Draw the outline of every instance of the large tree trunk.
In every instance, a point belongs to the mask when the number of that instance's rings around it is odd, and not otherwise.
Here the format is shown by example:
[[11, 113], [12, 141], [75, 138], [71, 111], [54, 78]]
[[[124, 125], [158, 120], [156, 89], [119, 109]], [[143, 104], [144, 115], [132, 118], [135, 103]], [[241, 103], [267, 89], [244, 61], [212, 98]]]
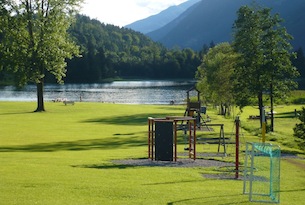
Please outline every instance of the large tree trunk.
[[260, 118], [260, 127], [262, 128], [264, 109], [263, 104], [263, 93], [261, 92], [259, 92], [258, 97], [259, 108]]
[[225, 116], [226, 114], [226, 109], [225, 104], [221, 103], [220, 106], [219, 114]]
[[44, 86], [43, 79], [38, 83], [36, 84], [37, 88], [37, 110], [36, 108], [35, 112], [41, 112], [45, 111], [44, 104], [44, 100], [43, 96], [44, 90]]

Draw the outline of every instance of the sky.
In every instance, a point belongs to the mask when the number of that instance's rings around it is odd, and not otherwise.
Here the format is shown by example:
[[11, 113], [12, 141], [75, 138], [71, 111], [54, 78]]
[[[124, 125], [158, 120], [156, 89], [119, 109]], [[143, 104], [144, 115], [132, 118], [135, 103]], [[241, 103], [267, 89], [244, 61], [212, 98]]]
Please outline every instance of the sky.
[[118, 26], [123, 26], [145, 18], [158, 13], [166, 9], [171, 6], [180, 4], [188, 0], [85, 0], [81, 13], [90, 17], [91, 18], [96, 19], [104, 23], [108, 24], [112, 24]]

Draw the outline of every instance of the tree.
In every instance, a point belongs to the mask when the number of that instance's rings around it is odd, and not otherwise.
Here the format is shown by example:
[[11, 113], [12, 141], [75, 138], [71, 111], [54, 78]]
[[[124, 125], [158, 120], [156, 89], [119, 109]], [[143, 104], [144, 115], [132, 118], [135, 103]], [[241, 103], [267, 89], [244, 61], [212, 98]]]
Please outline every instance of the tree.
[[221, 105], [221, 114], [226, 114], [225, 110], [226, 110], [234, 103], [233, 96], [233, 88], [232, 75], [234, 71], [236, 65], [237, 59], [237, 54], [229, 43], [222, 43], [210, 49], [206, 55], [204, 55], [202, 63], [198, 68], [196, 75], [196, 78], [199, 80], [197, 84], [197, 89], [201, 91], [206, 100], [214, 103], [215, 104]]
[[299, 147], [304, 150], [305, 150], [305, 109], [303, 106], [301, 113], [300, 111], [299, 119], [301, 122], [297, 124], [296, 125], [294, 128], [294, 137], [295, 137]]
[[250, 7], [246, 6], [242, 6], [237, 12], [238, 16], [234, 24], [234, 48], [240, 55], [237, 68], [235, 69], [234, 76], [235, 80], [234, 87], [236, 95], [237, 103], [240, 107], [245, 106], [251, 96], [257, 96], [260, 115], [260, 120], [262, 125], [263, 107], [263, 93], [269, 93], [271, 98], [271, 107], [273, 106], [273, 97], [285, 96], [292, 89], [296, 87], [296, 84], [294, 80], [298, 73], [295, 67], [293, 67], [290, 59], [292, 46], [289, 42], [292, 38], [287, 32], [285, 28], [280, 25], [282, 21], [278, 14], [270, 15], [271, 9], [265, 8], [261, 8], [257, 6]]
[[37, 88], [37, 107], [36, 111], [45, 111], [43, 93], [44, 81], [46, 72], [50, 73], [55, 76], [56, 80], [62, 84], [66, 71], [66, 59], [70, 59], [79, 54], [78, 46], [73, 42], [67, 32], [67, 30], [71, 24], [74, 17], [83, 0], [22, 0], [18, 1], [12, 0], [2, 0], [0, 4], [1, 11], [0, 34], [3, 37], [0, 43], [1, 56], [1, 68], [13, 71], [17, 85], [22, 86], [31, 82], [36, 84]]
[[292, 61], [293, 65], [297, 68], [300, 74], [299, 80], [298, 81], [299, 85], [299, 89], [305, 89], [305, 56], [302, 48], [300, 48], [296, 50], [296, 58], [293, 58]]

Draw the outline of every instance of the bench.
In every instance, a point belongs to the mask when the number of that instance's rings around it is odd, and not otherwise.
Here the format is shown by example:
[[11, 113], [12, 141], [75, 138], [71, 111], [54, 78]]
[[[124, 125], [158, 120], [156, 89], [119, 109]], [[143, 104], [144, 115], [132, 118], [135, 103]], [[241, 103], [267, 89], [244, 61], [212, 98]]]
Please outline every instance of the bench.
[[66, 105], [70, 105], [68, 104], [73, 105], [75, 104], [74, 101], [64, 101], [62, 102]]
[[260, 119], [260, 116], [255, 115], [251, 115], [250, 114], [249, 119]]
[[[249, 119], [253, 120], [258, 119], [260, 119], [260, 116], [258, 115], [251, 115], [250, 114]], [[266, 119], [270, 119], [270, 116], [268, 115], [265, 116]]]
[[63, 102], [67, 100], [64, 98], [57, 98], [52, 100], [54, 102]]

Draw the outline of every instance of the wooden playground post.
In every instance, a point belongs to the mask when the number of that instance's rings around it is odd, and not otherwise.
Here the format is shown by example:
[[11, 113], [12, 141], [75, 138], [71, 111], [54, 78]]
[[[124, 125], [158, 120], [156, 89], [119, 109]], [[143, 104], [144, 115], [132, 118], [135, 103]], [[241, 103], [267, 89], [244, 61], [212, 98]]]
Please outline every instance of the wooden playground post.
[[151, 123], [150, 119], [148, 119], [148, 159], [150, 159], [151, 150], [150, 149], [150, 145], [151, 133], [150, 135], [151, 131], [150, 132], [151, 127], [150, 123]]
[[189, 158], [193, 157], [192, 156], [192, 143], [191, 128], [191, 123], [190, 121], [188, 125], [189, 135], [188, 133], [189, 137], [189, 149], [188, 147], [189, 154]]
[[218, 144], [218, 153], [220, 152], [220, 148], [221, 144], [222, 143], [224, 147], [224, 152], [225, 156], [227, 155], [226, 150], [225, 138], [224, 133], [224, 124], [215, 124], [216, 126], [219, 125], [220, 127], [219, 141]]
[[236, 131], [236, 152], [235, 167], [235, 179], [238, 179], [239, 177], [239, 131], [240, 121], [239, 117], [236, 117], [235, 123]]
[[150, 116], [148, 119], [148, 159], [153, 159], [152, 143], [153, 139], [153, 120]]
[[177, 121], [174, 121], [174, 161], [177, 161]]
[[194, 120], [193, 123], [194, 123], [193, 128], [193, 134], [194, 142], [193, 147], [194, 145], [194, 151], [193, 158], [195, 161], [196, 157], [196, 142], [197, 144], [196, 140], [197, 142], [196, 132], [197, 126], [196, 128], [197, 124], [196, 126], [196, 120]]
[[262, 119], [262, 142], [265, 143], [266, 139], [266, 118], [265, 113], [265, 109], [263, 106]]

